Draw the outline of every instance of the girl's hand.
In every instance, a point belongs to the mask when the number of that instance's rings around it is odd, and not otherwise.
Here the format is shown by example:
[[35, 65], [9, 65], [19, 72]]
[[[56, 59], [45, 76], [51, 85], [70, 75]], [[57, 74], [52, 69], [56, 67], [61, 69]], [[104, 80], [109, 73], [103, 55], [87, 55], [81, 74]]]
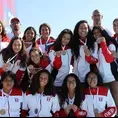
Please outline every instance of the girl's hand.
[[106, 42], [105, 38], [103, 37], [98, 38], [96, 41], [99, 45], [101, 42]]
[[87, 48], [85, 48], [84, 51], [86, 56], [90, 56], [91, 54], [90, 50]]
[[75, 112], [77, 111], [78, 107], [75, 105], [71, 105], [72, 110]]
[[5, 63], [2, 68], [3, 71], [7, 71], [8, 67], [9, 64], [7, 63]]

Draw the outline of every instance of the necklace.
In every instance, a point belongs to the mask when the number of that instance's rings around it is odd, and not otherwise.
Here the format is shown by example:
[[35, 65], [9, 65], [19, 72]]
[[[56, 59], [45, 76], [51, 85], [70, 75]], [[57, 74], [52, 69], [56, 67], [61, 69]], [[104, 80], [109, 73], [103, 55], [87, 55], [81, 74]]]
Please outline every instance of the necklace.
[[[89, 86], [89, 90], [91, 97], [92, 95], [93, 104], [93, 109], [94, 113], [98, 113], [99, 111], [97, 107], [97, 98], [96, 99], [95, 101], [94, 98], [94, 94], [93, 96]], [[97, 92], [96, 97], [99, 97], [98, 96], [99, 88], [97, 86]]]

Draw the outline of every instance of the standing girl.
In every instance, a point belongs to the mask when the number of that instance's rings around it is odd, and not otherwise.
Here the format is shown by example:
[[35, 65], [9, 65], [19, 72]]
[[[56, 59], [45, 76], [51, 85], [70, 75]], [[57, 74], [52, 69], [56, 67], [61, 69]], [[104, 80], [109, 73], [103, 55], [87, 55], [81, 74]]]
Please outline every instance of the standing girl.
[[23, 38], [26, 49], [27, 54], [29, 55], [29, 51], [33, 48], [31, 47], [39, 47], [36, 42], [36, 31], [33, 27], [29, 27], [24, 31], [24, 34]]
[[98, 57], [97, 52], [98, 48], [96, 43], [95, 42], [92, 37], [92, 33], [91, 32], [88, 24], [87, 21], [83, 20], [79, 21], [76, 25], [74, 29], [73, 47], [73, 51], [75, 56], [74, 63], [74, 68], [73, 70], [75, 74], [79, 77], [81, 83], [82, 82], [83, 84], [85, 76], [90, 70], [90, 64], [96, 64], [98, 61]]
[[64, 78], [69, 74], [71, 61], [72, 60], [72, 56], [71, 43], [73, 35], [71, 31], [72, 30], [66, 29], [64, 29], [59, 35], [54, 44], [51, 48], [49, 53], [49, 57], [51, 61], [51, 64], [53, 68], [52, 74], [54, 79], [54, 85], [56, 88], [57, 92], [61, 90], [60, 89], [62, 85]]
[[47, 55], [47, 51], [48, 52], [50, 47], [55, 41], [55, 39], [54, 38], [50, 36], [51, 32], [51, 27], [46, 23], [44, 23], [40, 25], [39, 29], [39, 33], [41, 36], [42, 37], [38, 39], [37, 42], [40, 46], [42, 53]]

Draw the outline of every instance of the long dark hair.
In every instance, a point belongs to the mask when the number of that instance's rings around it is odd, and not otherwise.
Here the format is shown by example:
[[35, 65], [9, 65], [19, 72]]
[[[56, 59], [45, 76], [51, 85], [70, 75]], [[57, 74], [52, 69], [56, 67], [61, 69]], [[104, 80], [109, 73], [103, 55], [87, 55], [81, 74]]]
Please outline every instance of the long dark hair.
[[99, 72], [93, 71], [91, 71], [87, 73], [85, 79], [85, 85], [87, 89], [89, 86], [87, 80], [88, 76], [93, 73], [94, 74], [97, 76], [98, 81], [97, 86], [102, 86], [103, 84], [103, 79]]
[[61, 98], [62, 99], [61, 102], [62, 105], [67, 98], [68, 98], [68, 94], [67, 81], [69, 77], [74, 77], [76, 82], [75, 93], [75, 99], [74, 104], [78, 106], [79, 108], [82, 101], [83, 97], [82, 93], [80, 89], [80, 81], [78, 77], [78, 76], [73, 73], [70, 74], [69, 74], [65, 77], [61, 90], [61, 94], [60, 92]]
[[19, 53], [18, 52], [18, 57], [20, 57], [21, 63], [20, 61], [20, 66], [23, 67], [27, 66], [26, 65], [27, 56], [26, 55], [26, 51], [24, 43], [22, 39], [18, 37], [13, 37], [10, 42], [9, 45], [0, 52], [2, 54], [4, 62], [6, 63], [7, 60], [15, 55], [14, 50], [13, 52], [12, 46], [14, 42], [14, 41], [19, 39], [21, 41], [22, 45], [22, 47]]
[[35, 35], [34, 36], [33, 40], [32, 38], [32, 43], [33, 43], [32, 47], [35, 47], [36, 45], [36, 38], [37, 34], [35, 28], [31, 26], [27, 28], [26, 29], [24, 32], [23, 40], [25, 41], [26, 39], [25, 35], [28, 30], [33, 30]]
[[96, 41], [96, 40], [93, 35], [94, 35], [93, 32], [94, 34], [94, 30], [97, 30], [95, 29], [99, 30], [99, 31], [104, 38], [105, 38], [107, 45], [108, 47], [110, 43], [114, 41], [113, 40], [111, 36], [109, 36], [109, 35], [106, 31], [101, 29], [102, 28], [98, 26], [94, 26], [92, 30], [92, 35], [95, 41]]
[[65, 29], [63, 30], [62, 30], [60, 34], [58, 36], [56, 40], [53, 45], [54, 47], [55, 52], [56, 51], [60, 51], [61, 49], [62, 43], [61, 43], [63, 35], [66, 34], [70, 34], [71, 38], [69, 44], [68, 45], [71, 49], [71, 42], [73, 38], [73, 34], [71, 30], [69, 29]]
[[75, 57], [78, 58], [80, 52], [79, 48], [80, 50], [80, 45], [81, 43], [79, 39], [80, 39], [80, 37], [78, 33], [78, 30], [80, 26], [82, 23], [86, 23], [88, 26], [88, 33], [86, 39], [87, 37], [87, 43], [88, 49], [92, 49], [90, 50], [94, 51], [94, 42], [95, 42], [92, 37], [92, 33], [89, 26], [87, 21], [86, 20], [82, 20], [80, 21], [75, 25], [74, 32], [74, 37], [72, 42], [73, 50]]
[[48, 76], [48, 82], [44, 89], [44, 93], [42, 94], [47, 95], [54, 95], [54, 93], [53, 89], [54, 91], [53, 86], [53, 79], [49, 71], [45, 69], [43, 70], [38, 71], [34, 76], [33, 76], [31, 85], [30, 90], [32, 95], [35, 95], [36, 93], [36, 91], [37, 93], [40, 87], [40, 82], [39, 78], [40, 80], [40, 76], [42, 73], [46, 73]]

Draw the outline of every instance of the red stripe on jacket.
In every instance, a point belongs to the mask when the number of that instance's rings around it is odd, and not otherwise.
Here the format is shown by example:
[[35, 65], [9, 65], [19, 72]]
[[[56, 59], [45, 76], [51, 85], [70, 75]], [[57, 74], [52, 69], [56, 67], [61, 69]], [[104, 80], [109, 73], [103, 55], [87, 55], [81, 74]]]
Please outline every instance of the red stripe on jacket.
[[100, 46], [102, 50], [102, 52], [104, 56], [107, 63], [110, 63], [114, 61], [114, 57], [113, 57], [111, 52], [109, 50], [106, 44], [106, 42], [102, 42], [101, 41]]

